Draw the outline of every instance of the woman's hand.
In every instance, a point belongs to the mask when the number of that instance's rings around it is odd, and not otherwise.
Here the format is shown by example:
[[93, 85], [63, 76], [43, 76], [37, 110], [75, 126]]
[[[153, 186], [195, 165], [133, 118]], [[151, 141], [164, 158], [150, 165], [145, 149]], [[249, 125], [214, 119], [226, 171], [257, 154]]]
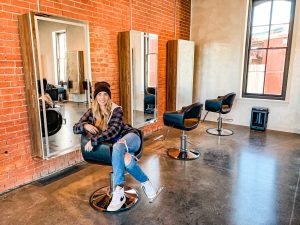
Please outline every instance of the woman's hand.
[[89, 140], [85, 146], [85, 151], [89, 151], [88, 152], [92, 151], [93, 147], [91, 143], [91, 139], [90, 142]]
[[90, 124], [84, 124], [84, 129], [88, 131], [92, 134], [98, 134], [99, 132], [99, 130], [94, 126]]

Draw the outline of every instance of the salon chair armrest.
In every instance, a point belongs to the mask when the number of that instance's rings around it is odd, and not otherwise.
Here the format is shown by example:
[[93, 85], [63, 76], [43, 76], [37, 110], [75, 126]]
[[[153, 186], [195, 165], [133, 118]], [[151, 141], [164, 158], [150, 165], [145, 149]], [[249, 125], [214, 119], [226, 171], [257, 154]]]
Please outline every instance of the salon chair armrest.
[[84, 149], [86, 144], [89, 140], [86, 135], [82, 135], [81, 138], [81, 149], [82, 155], [84, 160], [90, 163], [107, 165], [111, 165], [111, 159], [112, 143], [108, 142], [104, 142], [94, 147], [92, 151], [87, 151]]
[[212, 112], [216, 112], [220, 111], [220, 110], [222, 107], [223, 100], [222, 98], [218, 98], [216, 99], [210, 99], [205, 101], [205, 110]]
[[168, 111], [163, 114], [164, 125], [173, 127], [181, 129], [183, 127], [184, 123], [184, 115], [181, 110], [178, 111], [172, 112], [168, 112]]

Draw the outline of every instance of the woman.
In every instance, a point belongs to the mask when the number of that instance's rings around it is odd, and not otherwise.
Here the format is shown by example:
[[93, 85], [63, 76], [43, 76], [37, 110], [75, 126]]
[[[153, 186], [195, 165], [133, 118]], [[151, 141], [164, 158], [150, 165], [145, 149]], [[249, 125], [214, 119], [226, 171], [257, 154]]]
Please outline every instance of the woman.
[[94, 99], [91, 107], [81, 118], [78, 123], [74, 124], [73, 130], [75, 134], [86, 134], [89, 140], [85, 146], [85, 151], [92, 151], [94, 147], [105, 141], [109, 141], [113, 142], [112, 162], [113, 172], [113, 178], [114, 188], [112, 200], [107, 209], [109, 211], [115, 211], [120, 209], [126, 200], [124, 193], [124, 184], [125, 180], [124, 175], [125, 169], [138, 181], [142, 184], [142, 188], [149, 199], [154, 199], [158, 193], [153, 187], [147, 176], [143, 172], [137, 163], [133, 155], [140, 148], [141, 140], [138, 131], [129, 125], [123, 123], [123, 113], [122, 108], [111, 101], [111, 96], [110, 85], [106, 82], [98, 82], [95, 84]]

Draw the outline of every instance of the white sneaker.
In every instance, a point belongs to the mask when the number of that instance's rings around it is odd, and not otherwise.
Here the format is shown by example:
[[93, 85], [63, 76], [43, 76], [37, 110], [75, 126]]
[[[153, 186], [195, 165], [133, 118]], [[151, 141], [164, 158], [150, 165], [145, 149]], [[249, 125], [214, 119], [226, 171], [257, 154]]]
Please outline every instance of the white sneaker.
[[107, 211], [116, 211], [120, 209], [122, 207], [126, 200], [126, 197], [124, 193], [124, 188], [118, 190], [115, 190], [113, 193], [112, 199], [108, 207], [107, 206]]
[[155, 198], [157, 194], [157, 190], [153, 187], [152, 183], [148, 180], [147, 181], [142, 183], [142, 186], [141, 186], [146, 195], [150, 200]]

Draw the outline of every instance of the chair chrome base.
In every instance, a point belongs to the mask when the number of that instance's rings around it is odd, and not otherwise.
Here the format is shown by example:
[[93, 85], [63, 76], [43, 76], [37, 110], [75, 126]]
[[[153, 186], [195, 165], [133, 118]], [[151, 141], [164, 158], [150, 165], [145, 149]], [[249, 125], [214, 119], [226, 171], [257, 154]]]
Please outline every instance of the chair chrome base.
[[200, 156], [200, 152], [196, 150], [187, 150], [183, 151], [180, 149], [175, 148], [172, 148], [168, 149], [167, 153], [171, 158], [179, 160], [192, 160], [196, 159]]
[[[108, 207], [111, 201], [112, 197], [111, 190], [109, 186], [105, 187], [103, 187], [95, 191], [90, 197], [89, 202], [92, 208], [93, 208], [98, 211], [106, 212], [110, 212], [111, 211], [107, 211], [107, 206]], [[112, 212], [117, 212], [124, 211], [129, 209], [136, 204], [139, 200], [138, 192], [134, 189], [129, 187], [124, 186], [125, 192], [126, 200], [122, 207], [118, 210]]]
[[214, 128], [209, 128], [211, 129], [207, 129], [206, 132], [213, 135], [220, 136], [229, 136], [233, 134], [234, 132], [232, 130], [221, 128], [222, 129]]
[[219, 113], [218, 121], [217, 124], [217, 128], [210, 128], [206, 130], [207, 133], [218, 136], [229, 136], [233, 134], [234, 132], [231, 130], [222, 128], [222, 122], [223, 118], [221, 117], [221, 113]]
[[197, 150], [188, 150], [186, 146], [187, 146], [187, 135], [186, 135], [184, 130], [182, 131], [181, 140], [181, 144], [180, 149], [176, 148], [169, 148], [167, 152], [167, 153], [171, 158], [179, 160], [192, 160], [196, 159], [200, 156], [200, 152]]

